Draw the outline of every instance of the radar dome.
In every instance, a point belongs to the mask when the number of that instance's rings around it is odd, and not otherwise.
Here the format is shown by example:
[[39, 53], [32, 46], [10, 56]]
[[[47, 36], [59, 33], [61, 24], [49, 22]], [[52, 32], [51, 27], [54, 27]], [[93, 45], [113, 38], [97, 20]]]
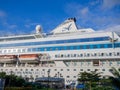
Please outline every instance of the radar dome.
[[40, 33], [41, 31], [41, 26], [40, 25], [36, 25], [36, 33]]

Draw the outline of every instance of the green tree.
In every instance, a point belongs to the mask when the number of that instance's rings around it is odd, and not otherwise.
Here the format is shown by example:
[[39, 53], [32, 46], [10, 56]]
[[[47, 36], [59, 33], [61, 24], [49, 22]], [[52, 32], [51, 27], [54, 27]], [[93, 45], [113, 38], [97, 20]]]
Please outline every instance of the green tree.
[[120, 68], [117, 70], [116, 68], [112, 67], [113, 68], [109, 71], [111, 72], [113, 76], [110, 76], [111, 81], [112, 79], [112, 84], [119, 90], [120, 90]]
[[101, 74], [103, 74], [101, 72], [97, 72], [97, 70], [89, 72], [82, 72], [78, 74], [78, 81], [79, 83], [83, 83], [85, 86], [85, 90], [115, 90], [112, 86], [111, 80], [107, 78], [102, 78]]
[[10, 86], [21, 87], [25, 82], [24, 78], [21, 77], [16, 75], [15, 75], [12, 71], [10, 75], [6, 75], [6, 73], [4, 72], [0, 72], [0, 78], [4, 78], [5, 80], [5, 86]]
[[80, 82], [84, 82], [91, 81], [96, 82], [100, 79], [101, 75], [100, 76], [101, 72], [99, 74], [96, 69], [95, 71], [94, 71], [88, 72], [82, 72], [78, 74], [78, 81]]
[[98, 84], [101, 76], [100, 74], [102, 73], [98, 73], [96, 69], [95, 71], [87, 72], [82, 72], [78, 74], [78, 82], [81, 83], [85, 84], [86, 88], [90, 88], [90, 90], [91, 90], [91, 88], [96, 86], [97, 82]]
[[6, 85], [9, 86], [14, 86], [18, 87], [22, 86], [25, 82], [25, 81], [22, 77], [14, 75], [14, 74], [10, 75], [7, 75], [6, 78]]
[[4, 72], [0, 72], [0, 78], [5, 78], [6, 77], [6, 73]]

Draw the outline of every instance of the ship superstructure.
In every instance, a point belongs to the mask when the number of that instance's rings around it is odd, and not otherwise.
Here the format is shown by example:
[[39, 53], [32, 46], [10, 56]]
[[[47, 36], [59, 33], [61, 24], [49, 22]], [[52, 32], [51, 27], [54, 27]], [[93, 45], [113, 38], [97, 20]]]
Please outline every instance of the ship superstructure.
[[111, 67], [120, 68], [120, 39], [119, 35], [114, 32], [96, 31], [90, 28], [84, 29], [78, 29], [75, 23], [76, 22], [75, 18], [69, 18], [53, 30], [48, 34], [43, 34], [41, 31], [41, 27], [38, 25], [36, 28], [36, 32], [35, 34], [27, 35], [11, 36], [7, 37], [0, 37], [0, 72], [4, 71], [8, 74], [13, 73], [19, 76], [26, 78], [30, 81], [34, 81], [36, 79], [34, 78], [42, 77], [46, 77], [48, 76], [47, 71], [50, 70], [50, 77], [55, 77], [59, 78], [61, 77], [65, 78], [65, 83], [68, 84], [73, 83], [71, 82], [76, 82], [78, 77], [77, 77], [79, 72], [90, 71], [98, 70], [99, 72], [103, 72], [103, 75], [110, 75], [110, 73]]

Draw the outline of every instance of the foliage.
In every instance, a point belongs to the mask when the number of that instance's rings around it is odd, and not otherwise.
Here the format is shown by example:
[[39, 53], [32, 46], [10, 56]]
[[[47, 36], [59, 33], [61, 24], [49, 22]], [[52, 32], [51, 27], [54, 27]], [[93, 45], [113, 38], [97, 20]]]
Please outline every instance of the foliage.
[[112, 84], [119, 90], [120, 90], [120, 69], [118, 69], [118, 70], [113, 67], [112, 66], [112, 70], [109, 72], [111, 72], [113, 76], [108, 77], [111, 79], [109, 80], [112, 80]]
[[78, 80], [79, 82], [83, 82], [83, 83], [88, 81], [97, 82], [99, 80], [100, 80], [101, 75], [100, 74], [102, 73], [97, 73], [97, 70], [89, 72], [83, 72], [78, 74]]
[[94, 90], [116, 90], [111, 87], [112, 86], [103, 87], [98, 86], [91, 89]]
[[18, 76], [16, 76], [16, 75], [11, 73], [10, 75], [6, 75], [6, 73], [4, 72], [0, 72], [0, 78], [5, 78], [5, 86], [13, 86], [20, 87], [24, 84], [22, 83], [25, 83], [25, 81], [22, 77]]
[[33, 90], [33, 88], [31, 87], [5, 87], [5, 89], [3, 90]]
[[6, 74], [5, 72], [0, 72], [0, 78], [5, 78]]
[[99, 73], [96, 71], [93, 71], [89, 72], [82, 72], [78, 74], [78, 81], [79, 83], [83, 83], [85, 86], [85, 88], [83, 89], [88, 90], [114, 90], [114, 88], [112, 86], [111, 80], [109, 79], [103, 78], [101, 77], [101, 73]]

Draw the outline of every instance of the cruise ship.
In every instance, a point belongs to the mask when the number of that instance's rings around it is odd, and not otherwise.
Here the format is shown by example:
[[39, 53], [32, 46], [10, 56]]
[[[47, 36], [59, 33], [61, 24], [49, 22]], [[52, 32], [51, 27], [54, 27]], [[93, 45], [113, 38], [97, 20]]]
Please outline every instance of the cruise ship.
[[103, 72], [102, 75], [104, 76], [111, 75], [110, 71], [111, 67], [120, 68], [120, 35], [114, 32], [106, 31], [96, 31], [90, 28], [82, 29], [84, 28], [77, 28], [76, 23], [76, 19], [74, 18], [69, 18], [59, 25], [49, 33], [48, 34], [44, 33], [41, 32], [43, 32], [40, 25], [36, 25], [36, 33], [27, 35], [5, 36], [0, 37], [0, 72], [6, 72], [6, 74], [10, 74], [12, 73], [16, 75], [21, 76], [31, 82], [31, 81], [35, 81], [36, 78], [43, 77], [48, 77], [48, 72], [49, 70], [49, 75], [50, 77], [63, 78], [65, 79], [65, 84], [75, 83], [77, 82], [78, 74], [81, 72], [85, 72], [83, 71], [90, 72], [96, 70], [98, 70], [98, 72]]

